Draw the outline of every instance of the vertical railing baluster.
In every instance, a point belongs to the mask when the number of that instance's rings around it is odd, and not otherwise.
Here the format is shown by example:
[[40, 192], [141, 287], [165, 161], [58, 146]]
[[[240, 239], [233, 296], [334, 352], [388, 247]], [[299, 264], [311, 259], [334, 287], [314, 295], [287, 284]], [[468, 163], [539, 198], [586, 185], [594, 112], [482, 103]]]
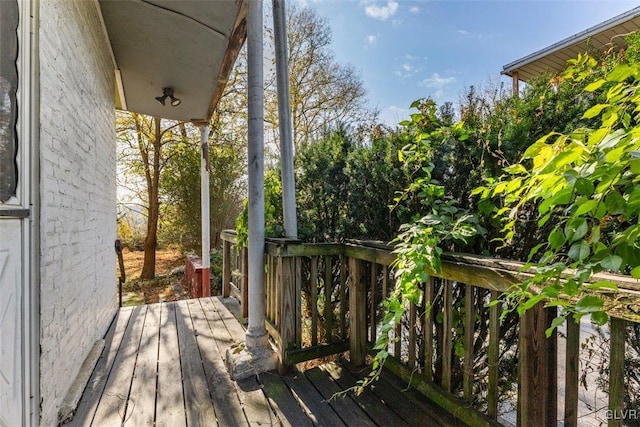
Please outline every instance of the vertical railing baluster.
[[342, 340], [345, 340], [347, 335], [346, 332], [346, 315], [348, 306], [347, 303], [347, 257], [343, 255], [340, 255], [340, 316], [339, 320], [340, 326], [340, 335]]
[[221, 291], [222, 293], [222, 297], [226, 298], [230, 296], [231, 269], [231, 242], [223, 239], [223, 260], [222, 283], [222, 287]]
[[370, 342], [375, 344], [376, 338], [377, 316], [376, 317], [377, 301], [376, 291], [377, 285], [377, 265], [375, 262], [371, 262], [370, 269], [370, 316], [369, 314], [370, 322]]
[[315, 256], [311, 258], [311, 273], [310, 277], [311, 305], [312, 313], [311, 336], [311, 342], [312, 346], [316, 346], [318, 343], [318, 309], [317, 300], [318, 295], [317, 288], [318, 258]]
[[408, 362], [409, 368], [413, 370], [416, 365], [416, 320], [416, 305], [410, 302], [409, 311], [408, 352]]
[[[488, 410], [488, 414], [492, 419], [497, 419], [498, 411], [498, 391], [499, 345], [500, 325], [499, 316], [500, 308], [497, 303], [489, 308], [489, 331], [488, 368], [489, 373], [488, 378], [488, 390], [487, 394]], [[498, 298], [498, 291], [492, 290], [490, 294], [492, 302]]]
[[444, 289], [443, 314], [443, 330], [442, 373], [442, 387], [451, 393], [452, 381], [451, 383], [452, 365], [453, 339], [452, 333], [453, 315], [453, 282], [448, 280], [443, 280]]
[[324, 256], [325, 266], [325, 279], [324, 277], [325, 291], [324, 317], [325, 325], [325, 340], [328, 344], [333, 342], [333, 309], [332, 296], [333, 290], [332, 281], [332, 267], [331, 256]]
[[357, 366], [363, 365], [365, 361], [367, 332], [366, 325], [366, 287], [362, 280], [364, 273], [365, 266], [363, 261], [353, 258], [349, 258], [349, 317], [350, 325], [349, 329], [350, 359], [353, 364]]
[[565, 359], [566, 357], [565, 380], [564, 413], [564, 427], [576, 427], [578, 418], [579, 357], [580, 329], [580, 324], [571, 317], [566, 322], [567, 335], [566, 338], [566, 346]]
[[241, 289], [240, 291], [241, 295], [241, 299], [242, 317], [247, 319], [248, 315], [248, 249], [246, 246], [242, 249], [241, 266], [242, 275], [241, 280]]
[[433, 277], [430, 277], [425, 284], [425, 298], [424, 296], [425, 303], [424, 330], [424, 375], [428, 381], [433, 381], [433, 314], [432, 307], [434, 299], [434, 281]]
[[613, 317], [611, 317], [610, 323], [609, 386], [608, 419], [608, 427], [614, 427], [622, 426], [625, 417], [624, 411], [624, 397], [625, 389], [624, 385], [626, 324], [625, 320]]
[[463, 366], [463, 393], [465, 400], [470, 402], [473, 396], [472, 391], [474, 375], [473, 369], [474, 353], [475, 318], [474, 306], [475, 300], [475, 287], [467, 284], [465, 287], [465, 311], [464, 334], [464, 352], [465, 350]]

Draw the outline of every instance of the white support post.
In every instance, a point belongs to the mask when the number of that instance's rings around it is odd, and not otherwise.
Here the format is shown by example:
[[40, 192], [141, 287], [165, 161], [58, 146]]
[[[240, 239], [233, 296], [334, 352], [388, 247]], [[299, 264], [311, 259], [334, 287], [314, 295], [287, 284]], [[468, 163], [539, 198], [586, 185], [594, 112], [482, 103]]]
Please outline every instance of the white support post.
[[208, 270], [210, 267], [210, 220], [209, 173], [209, 158], [208, 141], [209, 127], [205, 125], [200, 127], [201, 135], [201, 219], [202, 267]]
[[264, 98], [263, 79], [263, 7], [262, 0], [249, 0], [247, 18], [248, 78], [248, 237], [248, 278], [249, 282], [248, 313], [248, 326], [245, 338], [246, 349], [239, 352], [229, 349], [226, 355], [226, 362], [232, 378], [241, 379], [263, 372], [275, 369], [277, 362], [277, 355], [270, 346], [265, 324], [265, 295], [264, 276], [265, 272], [264, 251], [265, 240], [264, 179], [264, 111], [263, 102]]
[[281, 164], [281, 176], [283, 191], [283, 211], [284, 227], [287, 238], [297, 239], [297, 226], [294, 169], [294, 153], [292, 129], [288, 64], [288, 54], [286, 32], [286, 15], [285, 0], [273, 0], [273, 14], [275, 45], [275, 52], [277, 83]]
[[263, 55], [263, 7], [262, 0], [249, 0], [248, 5], [247, 32], [248, 64], [248, 213], [248, 250], [249, 310], [247, 336], [247, 345], [266, 343], [267, 337], [265, 325], [264, 254], [265, 215], [264, 206], [264, 122]]

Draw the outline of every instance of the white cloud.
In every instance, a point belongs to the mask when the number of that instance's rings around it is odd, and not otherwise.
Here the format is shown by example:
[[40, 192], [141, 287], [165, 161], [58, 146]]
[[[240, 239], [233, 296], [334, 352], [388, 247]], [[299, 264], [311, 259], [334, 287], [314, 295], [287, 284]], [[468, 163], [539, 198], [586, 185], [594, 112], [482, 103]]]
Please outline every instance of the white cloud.
[[416, 74], [418, 70], [417, 71], [416, 67], [408, 63], [405, 63], [401, 64], [400, 69], [396, 70], [395, 75], [402, 78], [407, 78], [412, 76]]
[[381, 122], [389, 126], [396, 126], [400, 121], [405, 120], [410, 117], [411, 110], [407, 108], [403, 108], [392, 105], [382, 109], [380, 113], [380, 118]]
[[369, 46], [375, 44], [377, 40], [378, 36], [376, 35], [371, 34], [366, 36], [366, 45]]
[[461, 35], [465, 36], [471, 34], [467, 31], [462, 29], [458, 30], [456, 32]]
[[396, 13], [398, 9], [398, 2], [394, 0], [389, 0], [386, 6], [378, 6], [374, 4], [365, 7], [365, 12], [367, 16], [378, 20], [385, 21]]
[[410, 7], [409, 12], [413, 14], [418, 14], [420, 11], [419, 7], [415, 6], [411, 6], [413, 7]]
[[431, 76], [421, 81], [418, 85], [428, 88], [433, 88], [440, 89], [449, 84], [455, 82], [455, 77], [442, 77], [437, 73], [433, 73]]

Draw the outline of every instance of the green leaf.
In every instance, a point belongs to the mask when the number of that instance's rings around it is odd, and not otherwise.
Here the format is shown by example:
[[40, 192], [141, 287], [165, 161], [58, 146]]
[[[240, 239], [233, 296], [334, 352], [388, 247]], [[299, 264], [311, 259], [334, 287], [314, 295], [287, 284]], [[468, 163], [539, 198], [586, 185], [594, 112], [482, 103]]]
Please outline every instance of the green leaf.
[[576, 261], [581, 261], [588, 257], [590, 253], [590, 248], [589, 244], [584, 241], [580, 241], [573, 244], [569, 250], [568, 256]]
[[593, 92], [598, 89], [604, 84], [606, 83], [606, 80], [604, 79], [600, 79], [588, 85], [583, 89], [588, 92]]
[[564, 286], [564, 292], [569, 296], [575, 296], [577, 293], [579, 289], [578, 285], [575, 280], [571, 279], [569, 281], [568, 279]]
[[634, 278], [639, 279], [640, 279], [640, 266], [637, 266], [631, 270], [631, 274]]
[[537, 304], [541, 301], [545, 299], [545, 295], [535, 295], [529, 299], [521, 305], [522, 309], [526, 311], [527, 310], [534, 307]]
[[583, 202], [578, 204], [578, 206], [575, 212], [573, 213], [576, 215], [582, 215], [589, 212], [593, 211], [597, 206], [598, 205], [598, 201], [597, 200], [589, 199], [590, 200], [586, 200]]
[[553, 319], [551, 324], [550, 326], [545, 332], [546, 337], [549, 338], [552, 334], [555, 329], [560, 326], [564, 323], [566, 319], [562, 316]]
[[604, 268], [613, 272], [617, 272], [620, 268], [621, 265], [623, 261], [621, 257], [616, 255], [610, 255], [600, 261], [601, 266]]
[[576, 304], [575, 308], [576, 312], [581, 313], [592, 313], [597, 312], [602, 310], [603, 304], [603, 300], [595, 296], [588, 295], [581, 298]]
[[622, 195], [618, 191], [614, 191], [610, 193], [605, 197], [605, 205], [609, 214], [613, 215], [617, 215], [625, 213], [626, 209], [626, 202]]
[[597, 311], [591, 313], [591, 319], [594, 324], [601, 326], [602, 326], [608, 323], [609, 317], [607, 313], [603, 311]]
[[616, 284], [612, 282], [607, 280], [602, 280], [604, 281], [599, 281], [591, 284], [585, 285], [584, 284], [584, 288], [589, 289], [606, 289], [617, 290], [618, 288]]
[[564, 234], [560, 229], [556, 228], [550, 234], [548, 239], [549, 243], [554, 250], [560, 248], [566, 241]]
[[595, 187], [593, 183], [589, 180], [584, 178], [578, 178], [575, 183], [575, 189], [578, 193], [579, 194], [584, 196], [589, 197], [594, 193]]
[[583, 114], [583, 118], [587, 119], [595, 117], [599, 115], [604, 109], [609, 107], [611, 105], [607, 104], [598, 104], [590, 108]]
[[633, 75], [636, 69], [626, 64], [620, 64], [613, 69], [607, 76], [606, 79], [609, 81], [617, 82], [621, 82], [625, 80], [629, 77]]
[[564, 230], [564, 234], [569, 242], [574, 242], [579, 240], [583, 238], [587, 235], [588, 231], [588, 224], [585, 218], [579, 217], [567, 223]]

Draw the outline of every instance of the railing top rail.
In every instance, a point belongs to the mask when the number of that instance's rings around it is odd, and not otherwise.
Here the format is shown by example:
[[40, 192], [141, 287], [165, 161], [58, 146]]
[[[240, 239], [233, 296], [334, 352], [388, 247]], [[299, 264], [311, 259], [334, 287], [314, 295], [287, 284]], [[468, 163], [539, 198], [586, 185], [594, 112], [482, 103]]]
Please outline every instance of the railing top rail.
[[[487, 289], [507, 292], [511, 290], [513, 285], [532, 277], [532, 270], [523, 270], [524, 263], [510, 260], [463, 253], [443, 253], [442, 258], [442, 267], [440, 272], [429, 271], [432, 276], [468, 284]], [[395, 259], [394, 246], [388, 242], [357, 240], [350, 240], [344, 243], [304, 243], [297, 240], [268, 238], [264, 249], [269, 255], [286, 257], [307, 256], [333, 256], [342, 255], [384, 265], [391, 265]], [[640, 281], [629, 276], [605, 273], [600, 273], [593, 276], [592, 281], [608, 280], [619, 286], [617, 291], [598, 292], [605, 299], [605, 309], [610, 315], [640, 324]], [[236, 243], [236, 231], [226, 230], [221, 233], [222, 240]], [[569, 276], [573, 273], [568, 271], [565, 276]]]

